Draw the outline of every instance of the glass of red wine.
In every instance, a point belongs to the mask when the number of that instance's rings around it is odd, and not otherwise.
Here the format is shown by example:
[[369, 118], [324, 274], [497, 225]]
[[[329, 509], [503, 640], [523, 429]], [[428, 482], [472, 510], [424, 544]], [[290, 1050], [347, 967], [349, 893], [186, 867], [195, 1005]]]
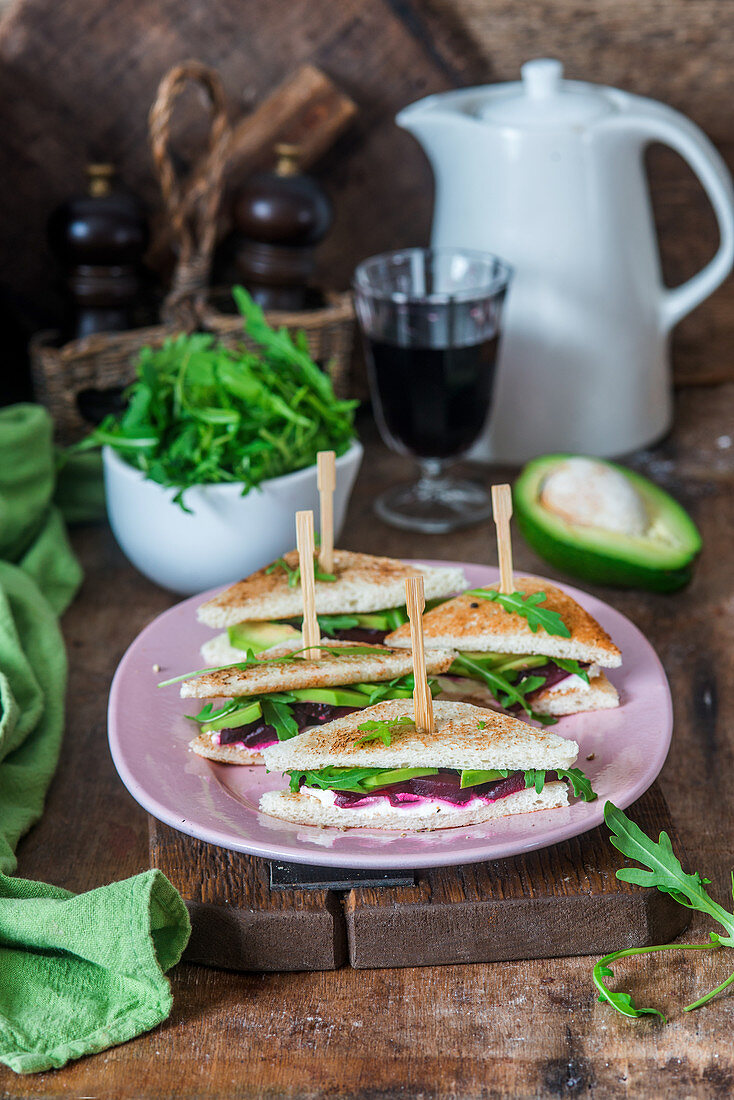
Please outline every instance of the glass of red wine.
[[353, 282], [357, 315], [362, 331], [375, 416], [384, 441], [394, 451], [415, 457], [421, 472], [416, 484], [392, 488], [377, 498], [374, 509], [381, 518], [394, 526], [426, 532], [445, 532], [482, 520], [491, 514], [490, 496], [480, 484], [448, 475], [447, 466], [467, 452], [480, 435], [490, 415], [502, 309], [512, 270], [494, 255], [472, 250], [414, 248], [373, 256], [357, 266]]

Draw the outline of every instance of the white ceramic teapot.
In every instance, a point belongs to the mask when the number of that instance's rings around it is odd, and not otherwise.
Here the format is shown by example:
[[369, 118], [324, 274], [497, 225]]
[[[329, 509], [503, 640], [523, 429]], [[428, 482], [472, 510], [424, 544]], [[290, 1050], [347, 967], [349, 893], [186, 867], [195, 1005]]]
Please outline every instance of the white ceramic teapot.
[[[659, 103], [609, 87], [563, 80], [560, 62], [541, 58], [522, 66], [522, 81], [454, 91], [428, 97], [402, 110], [396, 121], [421, 141], [435, 171], [436, 193], [432, 240], [434, 246], [472, 247], [496, 253], [516, 268], [506, 308], [492, 420], [475, 456], [518, 463], [538, 454], [561, 450], [607, 457], [623, 454], [658, 439], [671, 426], [672, 404], [668, 349], [670, 329], [719, 285], [731, 269], [734, 258], [734, 193], [725, 163], [703, 133], [681, 114]], [[671, 290], [664, 287], [643, 159], [644, 146], [656, 140], [674, 148], [696, 172], [717, 214], [721, 241], [715, 257], [693, 279]]]

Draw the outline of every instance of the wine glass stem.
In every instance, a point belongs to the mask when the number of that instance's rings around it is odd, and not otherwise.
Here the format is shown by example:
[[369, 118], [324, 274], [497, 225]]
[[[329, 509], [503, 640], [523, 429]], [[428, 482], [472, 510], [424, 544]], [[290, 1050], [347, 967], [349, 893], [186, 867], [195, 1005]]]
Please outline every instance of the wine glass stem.
[[416, 488], [417, 493], [425, 499], [434, 498], [437, 494], [448, 462], [443, 459], [419, 459], [420, 476]]

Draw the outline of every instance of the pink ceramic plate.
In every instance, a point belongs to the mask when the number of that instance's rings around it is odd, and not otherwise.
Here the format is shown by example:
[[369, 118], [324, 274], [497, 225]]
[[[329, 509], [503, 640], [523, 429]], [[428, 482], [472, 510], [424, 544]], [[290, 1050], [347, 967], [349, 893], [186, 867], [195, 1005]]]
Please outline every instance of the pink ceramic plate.
[[[672, 731], [672, 706], [666, 675], [651, 645], [628, 619], [603, 602], [570, 586], [564, 586], [606, 629], [623, 652], [623, 667], [609, 673], [623, 700], [620, 709], [563, 717], [552, 730], [580, 743], [578, 763], [587, 773], [600, 798], [590, 804], [575, 800], [569, 807], [509, 817], [489, 824], [404, 835], [373, 829], [338, 830], [294, 825], [258, 812], [261, 793], [285, 785], [282, 777], [261, 767], [226, 766], [206, 761], [187, 749], [195, 727], [184, 717], [196, 701], [180, 699], [178, 685], [157, 689], [158, 681], [201, 667], [199, 647], [213, 632], [196, 622], [195, 609], [207, 595], [189, 598], [158, 617], [139, 634], [122, 659], [112, 683], [109, 706], [109, 740], [115, 765], [128, 791], [152, 815], [176, 829], [216, 845], [272, 859], [355, 868], [411, 868], [450, 865], [495, 859], [544, 847], [592, 829], [603, 821], [603, 804], [607, 798], [623, 809], [639, 797], [654, 781], [666, 759]], [[497, 579], [497, 569], [463, 563], [469, 585], [485, 585]]]

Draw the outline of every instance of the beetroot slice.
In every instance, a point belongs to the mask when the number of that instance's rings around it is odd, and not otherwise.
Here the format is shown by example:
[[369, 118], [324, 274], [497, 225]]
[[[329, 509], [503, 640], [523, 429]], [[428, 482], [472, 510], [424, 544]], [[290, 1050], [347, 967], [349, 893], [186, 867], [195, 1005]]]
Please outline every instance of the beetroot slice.
[[[260, 718], [247, 725], [220, 731], [219, 745], [226, 745], [239, 743], [248, 748], [256, 748], [265, 747], [278, 741], [277, 733], [274, 727], [266, 723]], [[336, 706], [324, 703], [311, 702], [291, 703], [292, 713], [300, 731], [309, 726], [323, 724], [351, 713], [360, 708]]]
[[391, 806], [414, 805], [423, 801], [439, 800], [458, 807], [477, 800], [490, 803], [525, 789], [524, 773], [517, 771], [504, 779], [464, 789], [460, 787], [461, 773], [451, 769], [440, 769], [437, 775], [410, 779], [366, 795], [347, 791], [336, 791], [334, 804], [341, 808], [355, 808], [375, 804], [382, 799], [387, 799]]

